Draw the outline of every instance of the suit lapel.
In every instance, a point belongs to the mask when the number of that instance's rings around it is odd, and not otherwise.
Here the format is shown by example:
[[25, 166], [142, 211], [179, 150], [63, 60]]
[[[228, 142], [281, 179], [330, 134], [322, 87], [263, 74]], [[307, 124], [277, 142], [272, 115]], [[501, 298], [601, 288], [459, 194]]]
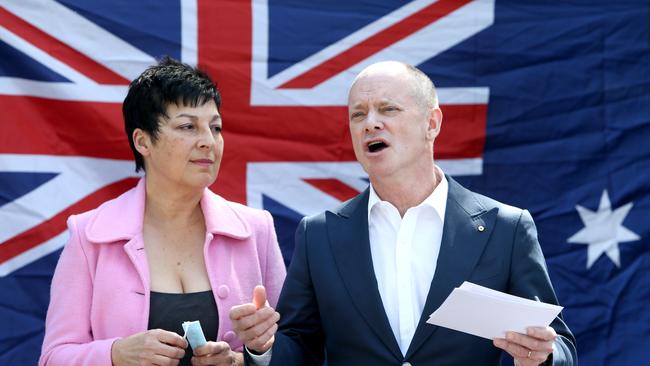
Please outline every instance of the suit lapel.
[[371, 256], [368, 231], [368, 220], [367, 207], [369, 191], [365, 192], [356, 197], [336, 213], [327, 212], [327, 225], [332, 251], [336, 264], [353, 303], [361, 316], [373, 331], [396, 357], [402, 360], [402, 355], [389, 324], [378, 289]]
[[[476, 266], [491, 233], [496, 216], [497, 210], [486, 211], [470, 192], [448, 176], [449, 190], [440, 251], [435, 272], [421, 317], [413, 339], [406, 354], [407, 358], [417, 351], [438, 327], [426, 323], [430, 314], [442, 304], [455, 287], [459, 286], [471, 273], [472, 269]], [[479, 231], [479, 226], [484, 227], [483, 231]]]

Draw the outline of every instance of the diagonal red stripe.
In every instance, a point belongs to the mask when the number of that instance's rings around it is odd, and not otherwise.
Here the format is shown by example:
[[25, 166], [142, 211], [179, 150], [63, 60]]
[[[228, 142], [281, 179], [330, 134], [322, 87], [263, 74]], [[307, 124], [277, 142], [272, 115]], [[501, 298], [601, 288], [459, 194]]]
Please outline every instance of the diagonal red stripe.
[[283, 84], [278, 88], [312, 88], [389, 46], [401, 40], [467, 4], [471, 0], [440, 0], [430, 5], [367, 39], [353, 47], [335, 56], [306, 72]]
[[355, 189], [337, 179], [314, 179], [303, 179], [305, 182], [334, 197], [341, 201], [345, 201], [359, 194], [359, 192]]
[[3, 112], [3, 123], [0, 123], [0, 153], [26, 154], [79, 155], [102, 158], [119, 159], [132, 159], [132, 154], [129, 147], [123, 125], [120, 105], [116, 103], [109, 103], [51, 100], [42, 98], [17, 96], [0, 96], [0, 108]]
[[89, 78], [99, 83], [120, 85], [129, 84], [128, 80], [83, 54], [44, 32], [5, 9], [0, 6], [0, 24], [12, 32], [21, 37], [55, 58], [67, 64], [77, 71], [83, 74]]
[[0, 244], [0, 264], [4, 263], [5, 261], [30, 249], [52, 238], [65, 230], [67, 218], [71, 215], [87, 211], [93, 209], [103, 202], [120, 194], [133, 187], [137, 183], [137, 178], [128, 178], [104, 187], [99, 190], [94, 192], [71, 206], [60, 212], [55, 216], [45, 221], [41, 224], [14, 237]]

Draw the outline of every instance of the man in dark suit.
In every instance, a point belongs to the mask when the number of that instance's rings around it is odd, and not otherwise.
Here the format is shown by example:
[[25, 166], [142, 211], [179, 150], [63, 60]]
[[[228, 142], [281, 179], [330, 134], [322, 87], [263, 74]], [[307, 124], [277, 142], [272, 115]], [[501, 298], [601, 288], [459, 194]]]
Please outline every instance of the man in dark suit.
[[369, 176], [371, 185], [367, 190], [338, 208], [302, 220], [296, 234], [296, 248], [277, 307], [281, 317], [275, 334], [277, 315], [267, 306], [247, 304], [231, 309], [234, 328], [251, 353], [266, 354], [245, 357], [250, 364], [262, 365], [281, 366], [320, 365], [326, 357], [329, 365], [500, 365], [501, 349], [512, 355], [518, 365], [577, 365], [575, 339], [560, 316], [548, 327], [530, 327], [526, 334], [509, 332], [505, 339], [488, 340], [426, 323], [428, 316], [439, 307], [454, 288], [467, 281], [519, 296], [555, 304], [557, 300], [550, 282], [532, 218], [528, 212], [498, 202], [465, 189], [433, 163], [434, 142], [441, 128], [442, 116], [433, 84], [426, 75], [412, 66], [396, 62], [381, 62], [368, 67], [357, 76], [349, 93], [349, 124], [355, 155]]

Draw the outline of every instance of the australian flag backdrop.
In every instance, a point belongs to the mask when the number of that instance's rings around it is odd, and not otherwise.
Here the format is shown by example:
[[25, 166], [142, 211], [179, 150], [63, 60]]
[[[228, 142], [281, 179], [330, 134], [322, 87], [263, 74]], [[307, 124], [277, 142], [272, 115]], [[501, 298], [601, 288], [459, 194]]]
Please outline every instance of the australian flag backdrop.
[[165, 54], [202, 68], [218, 82], [223, 95], [225, 154], [214, 190], [227, 198], [272, 212], [286, 263], [293, 252], [293, 233], [300, 217], [333, 207], [367, 187], [367, 177], [354, 159], [347, 125], [346, 92], [355, 74], [372, 62], [391, 59], [417, 65], [436, 82], [445, 119], [435, 147], [436, 162], [447, 172], [475, 191], [531, 211], [539, 229], [539, 237], [566, 321], [577, 337], [580, 363], [587, 366], [627, 366], [648, 364], [650, 356], [650, 8], [646, 0], [472, 0], [378, 0], [372, 1], [226, 0], [0, 0], [0, 365], [36, 365], [42, 343], [51, 276], [67, 236], [65, 222], [68, 215], [86, 211], [132, 187], [138, 179], [123, 129], [121, 106], [129, 81]]

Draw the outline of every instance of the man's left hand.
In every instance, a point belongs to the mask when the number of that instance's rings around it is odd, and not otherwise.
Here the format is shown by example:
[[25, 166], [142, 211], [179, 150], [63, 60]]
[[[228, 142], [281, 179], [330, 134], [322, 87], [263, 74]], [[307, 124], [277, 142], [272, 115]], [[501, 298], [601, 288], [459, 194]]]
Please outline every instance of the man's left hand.
[[546, 361], [549, 355], [553, 353], [554, 341], [557, 335], [554, 329], [550, 327], [528, 327], [527, 334], [523, 334], [514, 332], [508, 332], [505, 339], [497, 338], [493, 340], [495, 346], [502, 349], [508, 353], [514, 358], [516, 365], [525, 366], [536, 366]]

